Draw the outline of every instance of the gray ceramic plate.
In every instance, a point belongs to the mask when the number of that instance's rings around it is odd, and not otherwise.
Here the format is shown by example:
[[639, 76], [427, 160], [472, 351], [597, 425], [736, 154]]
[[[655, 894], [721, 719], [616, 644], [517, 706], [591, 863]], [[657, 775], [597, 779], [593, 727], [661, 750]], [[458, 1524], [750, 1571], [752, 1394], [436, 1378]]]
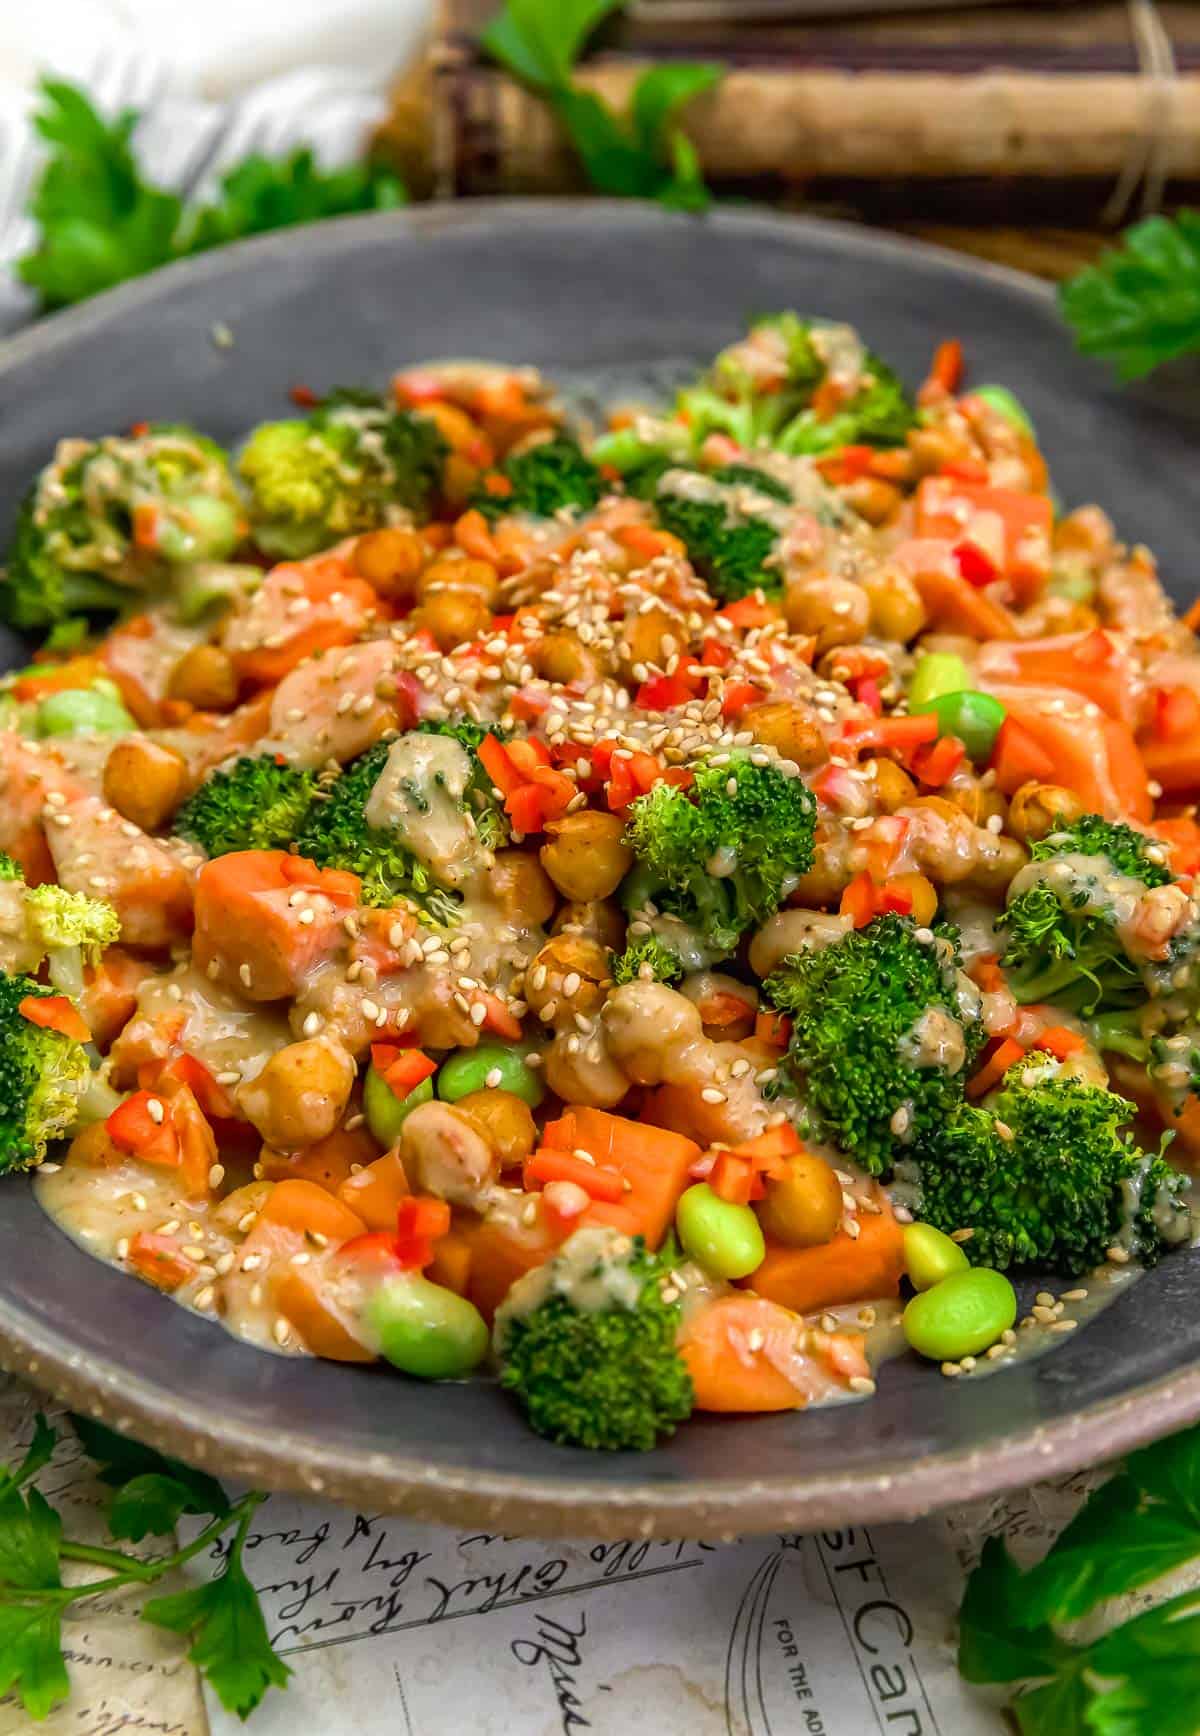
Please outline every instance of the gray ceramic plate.
[[[0, 515], [5, 518], [59, 434], [109, 432], [141, 418], [186, 418], [224, 439], [285, 406], [287, 387], [383, 380], [395, 366], [442, 353], [527, 361], [592, 384], [636, 386], [715, 351], [750, 314], [787, 306], [850, 320], [915, 383], [941, 335], [964, 339], [975, 380], [1004, 379], [1034, 413], [1064, 501], [1104, 501], [1127, 537], [1153, 543], [1182, 591], [1200, 538], [1196, 474], [1197, 416], [1115, 388], [1070, 350], [1047, 292], [1028, 280], [846, 228], [742, 213], [697, 221], [630, 206], [529, 204], [454, 207], [342, 222], [249, 243], [165, 272], [36, 328], [0, 354]], [[874, 1403], [756, 1420], [699, 1418], [651, 1456], [593, 1456], [543, 1443], [487, 1382], [428, 1389], [391, 1374], [259, 1354], [78, 1252], [42, 1215], [18, 1179], [0, 1188], [0, 1360], [69, 1401], [224, 1475], [487, 1528], [546, 1533], [707, 1535], [908, 1516], [1102, 1458], [1200, 1416], [1200, 1252], [1172, 1257], [1055, 1353], [967, 1386], [908, 1359], [887, 1365]], [[233, 348], [213, 343], [215, 324], [231, 328]]]

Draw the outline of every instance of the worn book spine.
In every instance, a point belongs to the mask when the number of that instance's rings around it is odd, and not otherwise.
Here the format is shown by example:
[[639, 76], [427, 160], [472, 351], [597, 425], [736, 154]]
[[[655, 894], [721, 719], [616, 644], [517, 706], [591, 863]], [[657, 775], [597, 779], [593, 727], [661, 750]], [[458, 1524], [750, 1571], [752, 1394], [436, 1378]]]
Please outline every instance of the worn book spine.
[[[1122, 5], [1059, 10], [1003, 7], [961, 18], [955, 32], [917, 17], [869, 26], [758, 28], [714, 24], [705, 31], [625, 26], [579, 69], [579, 80], [621, 110], [644, 67], [663, 57], [721, 60], [728, 69], [721, 85], [689, 106], [686, 125], [711, 182], [810, 186], [825, 181], [1019, 176], [1058, 181], [1115, 178], [1152, 149], [1173, 180], [1200, 181], [1200, 8], [1169, 8], [1160, 19], [1172, 48], [1168, 69], [1149, 70]], [[478, 27], [491, 9], [472, 0], [443, 0], [433, 59], [433, 153], [436, 184], [443, 194], [568, 191], [581, 184], [569, 147], [545, 105], [488, 62], [478, 45]]]

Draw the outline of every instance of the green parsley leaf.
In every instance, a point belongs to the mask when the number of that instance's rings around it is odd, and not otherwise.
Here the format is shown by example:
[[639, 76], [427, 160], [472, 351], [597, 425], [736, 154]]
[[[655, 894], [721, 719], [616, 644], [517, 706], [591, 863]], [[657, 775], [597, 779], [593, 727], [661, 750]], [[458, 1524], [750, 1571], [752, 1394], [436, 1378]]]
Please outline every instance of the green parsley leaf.
[[621, 8], [625, 0], [557, 0], [550, 6], [543, 0], [506, 0], [500, 11], [483, 30], [480, 41], [485, 49], [521, 81], [544, 91], [568, 84], [574, 65], [590, 35], [604, 19]]
[[382, 165], [367, 162], [327, 172], [318, 167], [310, 150], [300, 149], [279, 161], [253, 156], [223, 175], [215, 201], [189, 211], [175, 194], [142, 178], [131, 144], [139, 115], [128, 109], [110, 123], [100, 116], [80, 90], [67, 83], [45, 79], [42, 84], [43, 107], [34, 124], [51, 148], [28, 208], [40, 229], [34, 248], [17, 263], [18, 276], [38, 293], [45, 310], [66, 306], [178, 258], [249, 235], [362, 211], [389, 209], [405, 201], [404, 185]]
[[61, 1608], [58, 1604], [2, 1603], [0, 1607], [0, 1697], [16, 1688], [26, 1713], [33, 1719], [41, 1719], [69, 1695], [69, 1683], [61, 1642]]
[[28, 1481], [50, 1462], [58, 1440], [57, 1431], [50, 1426], [44, 1414], [39, 1412], [36, 1416], [33, 1436], [24, 1458], [14, 1472], [0, 1467], [0, 1492], [11, 1486], [19, 1486]]
[[572, 69], [587, 39], [602, 19], [620, 8], [621, 0], [560, 0], [552, 7], [539, 0], [507, 0], [481, 35], [482, 46], [506, 69], [548, 101], [571, 142], [589, 182], [598, 191], [620, 197], [656, 199], [674, 208], [699, 211], [710, 202], [694, 147], [674, 122], [680, 107], [718, 82], [723, 70], [715, 65], [691, 63], [657, 65], [642, 73], [633, 91], [629, 121], [615, 115], [597, 94], [572, 82]]
[[204, 1673], [225, 1708], [245, 1719], [261, 1701], [270, 1686], [285, 1688], [291, 1672], [272, 1650], [257, 1595], [240, 1563], [241, 1531], [220, 1577], [184, 1592], [150, 1600], [142, 1607], [143, 1620], [193, 1637], [189, 1658]]
[[17, 263], [18, 276], [38, 293], [46, 310], [68, 305], [163, 264], [172, 257], [172, 243], [183, 206], [175, 195], [148, 185], [138, 173], [130, 142], [138, 116], [127, 109], [111, 124], [104, 121], [75, 87], [56, 80], [42, 81], [44, 106], [33, 124], [52, 150], [32, 195], [29, 210], [41, 230], [34, 249]]
[[272, 230], [365, 211], [397, 208], [406, 202], [406, 192], [397, 175], [371, 164], [355, 164], [328, 172], [320, 171], [311, 150], [302, 147], [280, 161], [253, 155], [225, 175], [220, 182], [220, 199], [188, 215], [177, 248], [182, 253], [193, 253]]
[[46, 1590], [61, 1587], [59, 1562], [62, 1533], [61, 1518], [35, 1487], [24, 1494], [14, 1483], [0, 1494], [0, 1590]]
[[1125, 230], [1121, 243], [1059, 288], [1060, 305], [1082, 351], [1113, 361], [1121, 378], [1127, 380], [1147, 374], [1162, 362], [1200, 349], [1200, 210], [1181, 210], [1174, 219], [1156, 215]]
[[183, 1513], [220, 1516], [229, 1512], [231, 1506], [220, 1484], [212, 1477], [111, 1430], [92, 1419], [75, 1416], [71, 1420], [85, 1450], [100, 1466], [100, 1479], [116, 1489], [108, 1517], [113, 1537], [138, 1542], [149, 1534], [159, 1535], [172, 1531]]
[[979, 1565], [968, 1579], [960, 1614], [958, 1668], [965, 1680], [976, 1683], [1020, 1682], [1051, 1675], [1075, 1659], [1077, 1649], [1062, 1641], [1046, 1623], [1031, 1624], [1023, 1619], [1022, 1603], [1025, 1577], [999, 1537], [986, 1540]]

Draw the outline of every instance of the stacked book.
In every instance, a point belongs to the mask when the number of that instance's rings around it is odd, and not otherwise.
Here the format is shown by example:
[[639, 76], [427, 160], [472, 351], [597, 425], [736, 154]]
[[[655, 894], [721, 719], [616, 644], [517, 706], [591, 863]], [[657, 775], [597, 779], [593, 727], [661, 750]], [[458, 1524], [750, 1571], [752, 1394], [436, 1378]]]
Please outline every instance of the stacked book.
[[[830, 203], [886, 219], [919, 213], [975, 224], [1011, 209], [1018, 191], [1023, 221], [1098, 222], [1104, 208], [1121, 217], [1200, 182], [1200, 6], [1190, 3], [975, 5], [849, 15], [836, 0], [825, 0], [825, 16], [782, 0], [732, 6], [717, 0], [642, 0], [599, 31], [579, 72], [580, 81], [620, 109], [645, 66], [662, 59], [720, 61], [728, 70], [718, 87], [690, 105], [685, 122], [710, 181], [722, 190]], [[442, 196], [569, 191], [582, 187], [578, 167], [546, 106], [493, 65], [479, 46], [479, 34], [498, 0], [442, 0], [432, 59], [432, 177]]]

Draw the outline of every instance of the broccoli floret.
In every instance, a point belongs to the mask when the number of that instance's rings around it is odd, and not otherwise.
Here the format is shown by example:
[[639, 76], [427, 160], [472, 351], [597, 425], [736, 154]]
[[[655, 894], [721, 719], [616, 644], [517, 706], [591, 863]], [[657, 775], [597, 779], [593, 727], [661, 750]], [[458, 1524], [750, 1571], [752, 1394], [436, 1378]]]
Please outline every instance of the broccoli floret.
[[642, 499], [652, 499], [659, 479], [668, 469], [688, 463], [691, 449], [689, 432], [682, 422], [647, 416], [638, 416], [634, 424], [602, 434], [591, 446], [591, 458], [596, 465], [618, 472], [626, 492]]
[[38, 476], [20, 511], [0, 596], [0, 617], [25, 630], [52, 626], [73, 616], [117, 612], [160, 581], [171, 568], [199, 561], [226, 559], [242, 537], [243, 515], [224, 452], [215, 442], [185, 426], [160, 425], [134, 436], [62, 440], [51, 463]]
[[62, 1136], [70, 1125], [91, 1074], [87, 1056], [82, 1043], [30, 1021], [18, 1010], [25, 999], [49, 997], [53, 991], [24, 976], [0, 972], [0, 1173], [40, 1164], [50, 1142]]
[[690, 1415], [694, 1401], [690, 1376], [676, 1348], [680, 1305], [663, 1299], [672, 1264], [672, 1253], [648, 1254], [643, 1241], [606, 1227], [578, 1229], [548, 1262], [518, 1281], [497, 1314], [494, 1336], [502, 1386], [517, 1396], [534, 1431], [557, 1442], [602, 1450], [648, 1450]]
[[[790, 455], [819, 454], [849, 444], [894, 445], [903, 442], [916, 417], [898, 376], [878, 357], [864, 348], [849, 327], [802, 319], [790, 311], [758, 321], [745, 338], [720, 353], [704, 379], [680, 394], [677, 407], [699, 445], [710, 432], [725, 432], [747, 451], [766, 445]], [[820, 387], [848, 371], [854, 382], [850, 395], [841, 397], [833, 410], [813, 408]]]
[[439, 487], [447, 448], [440, 431], [430, 419], [388, 407], [382, 398], [366, 392], [339, 391], [326, 398], [308, 416], [263, 424], [252, 431], [238, 459], [238, 471], [251, 490], [251, 517], [255, 542], [267, 555], [286, 559], [303, 558], [348, 536], [385, 525], [398, 507], [424, 517]]
[[686, 790], [663, 782], [630, 804], [627, 839], [638, 859], [637, 884], [658, 908], [694, 927], [715, 957], [732, 953], [742, 933], [766, 920], [776, 910], [792, 885], [812, 865], [815, 805], [811, 792], [798, 776], [787, 776], [776, 761], [760, 764], [740, 750], [696, 766], [693, 783]]
[[1191, 1215], [1184, 1197], [1188, 1183], [1161, 1158], [1141, 1151], [1125, 1128], [1134, 1106], [1114, 1093], [1071, 1077], [1052, 1056], [1034, 1052], [1008, 1070], [1000, 1088], [981, 1106], [964, 1105], [931, 1135], [920, 1156], [920, 1217], [948, 1233], [970, 1229], [973, 1235], [961, 1245], [973, 1263], [997, 1267], [1043, 1265], [1074, 1275], [1104, 1261], [1107, 1249], [1117, 1244], [1148, 1265], [1189, 1234]]
[[[1004, 962], [1013, 995], [1022, 1003], [1048, 1001], [1087, 1015], [1137, 1006], [1145, 999], [1147, 983], [1140, 966], [1126, 954], [1117, 926], [1114, 903], [1106, 885], [1115, 875], [1136, 880], [1149, 889], [1168, 884], [1174, 876], [1153, 854], [1154, 842], [1125, 824], [1109, 822], [1096, 815], [1086, 815], [1031, 845], [1032, 862], [1051, 864], [1031, 881], [1028, 869], [1018, 879], [1019, 888], [996, 923], [1005, 936]], [[1081, 856], [1095, 860], [1094, 871], [1082, 874], [1066, 859]]]
[[912, 919], [889, 913], [819, 949], [790, 955], [763, 985], [772, 1004], [792, 1018], [791, 1038], [771, 1094], [800, 1096], [811, 1133], [833, 1141], [873, 1175], [886, 1174], [901, 1155], [938, 1127], [961, 1101], [971, 1062], [983, 1040], [978, 997], [957, 967], [957, 931], [947, 926], [923, 940]]
[[781, 503], [790, 504], [793, 498], [791, 491], [784, 482], [764, 469], [749, 463], [739, 462], [722, 465], [712, 472], [714, 480], [728, 486], [744, 486], [749, 487]]
[[468, 719], [455, 721], [423, 719], [415, 727], [420, 732], [447, 736], [457, 741], [469, 754], [473, 770], [465, 794], [465, 801], [474, 821], [477, 838], [483, 849], [493, 851], [502, 848], [511, 841], [511, 829], [502, 805], [496, 798], [492, 779], [480, 761], [478, 751], [482, 741], [490, 734], [502, 741], [507, 739], [505, 731], [493, 725], [483, 725]]
[[251, 849], [287, 848], [296, 837], [313, 802], [316, 785], [314, 774], [280, 763], [271, 755], [240, 757], [230, 769], [213, 772], [178, 810], [173, 824], [177, 834], [200, 846], [210, 858]]
[[630, 943], [623, 953], [613, 959], [611, 970], [613, 982], [618, 986], [635, 980], [647, 978], [667, 983], [677, 980], [684, 975], [684, 967], [679, 957], [654, 934], [649, 934]]
[[445, 925], [457, 920], [458, 894], [446, 888], [396, 833], [368, 825], [364, 809], [386, 765], [393, 744], [382, 740], [350, 763], [311, 810], [298, 840], [298, 851], [321, 866], [346, 869], [362, 879], [362, 902], [384, 908], [405, 900], [412, 902], [433, 925]]
[[[654, 496], [654, 508], [662, 526], [685, 543], [691, 564], [721, 602], [731, 602], [758, 589], [773, 597], [782, 590], [782, 571], [777, 563], [779, 498], [773, 489], [762, 484], [773, 480], [739, 466], [727, 468], [723, 483], [721, 471], [711, 476], [697, 470], [671, 468], [660, 475]], [[729, 478], [729, 468], [738, 472]]]
[[0, 882], [18, 880], [24, 880], [23, 868], [4, 852], [0, 852]]
[[84, 965], [96, 966], [104, 949], [118, 941], [121, 925], [117, 912], [107, 901], [95, 899], [55, 884], [46, 884], [25, 890], [24, 900], [27, 925], [48, 956], [48, 971], [52, 982], [59, 991], [77, 998], [84, 992]]
[[549, 519], [565, 509], [587, 511], [594, 507], [609, 489], [600, 471], [574, 440], [560, 434], [543, 441], [506, 460], [500, 471], [511, 487], [508, 493], [499, 495], [482, 490], [472, 502], [489, 520], [517, 513]]

